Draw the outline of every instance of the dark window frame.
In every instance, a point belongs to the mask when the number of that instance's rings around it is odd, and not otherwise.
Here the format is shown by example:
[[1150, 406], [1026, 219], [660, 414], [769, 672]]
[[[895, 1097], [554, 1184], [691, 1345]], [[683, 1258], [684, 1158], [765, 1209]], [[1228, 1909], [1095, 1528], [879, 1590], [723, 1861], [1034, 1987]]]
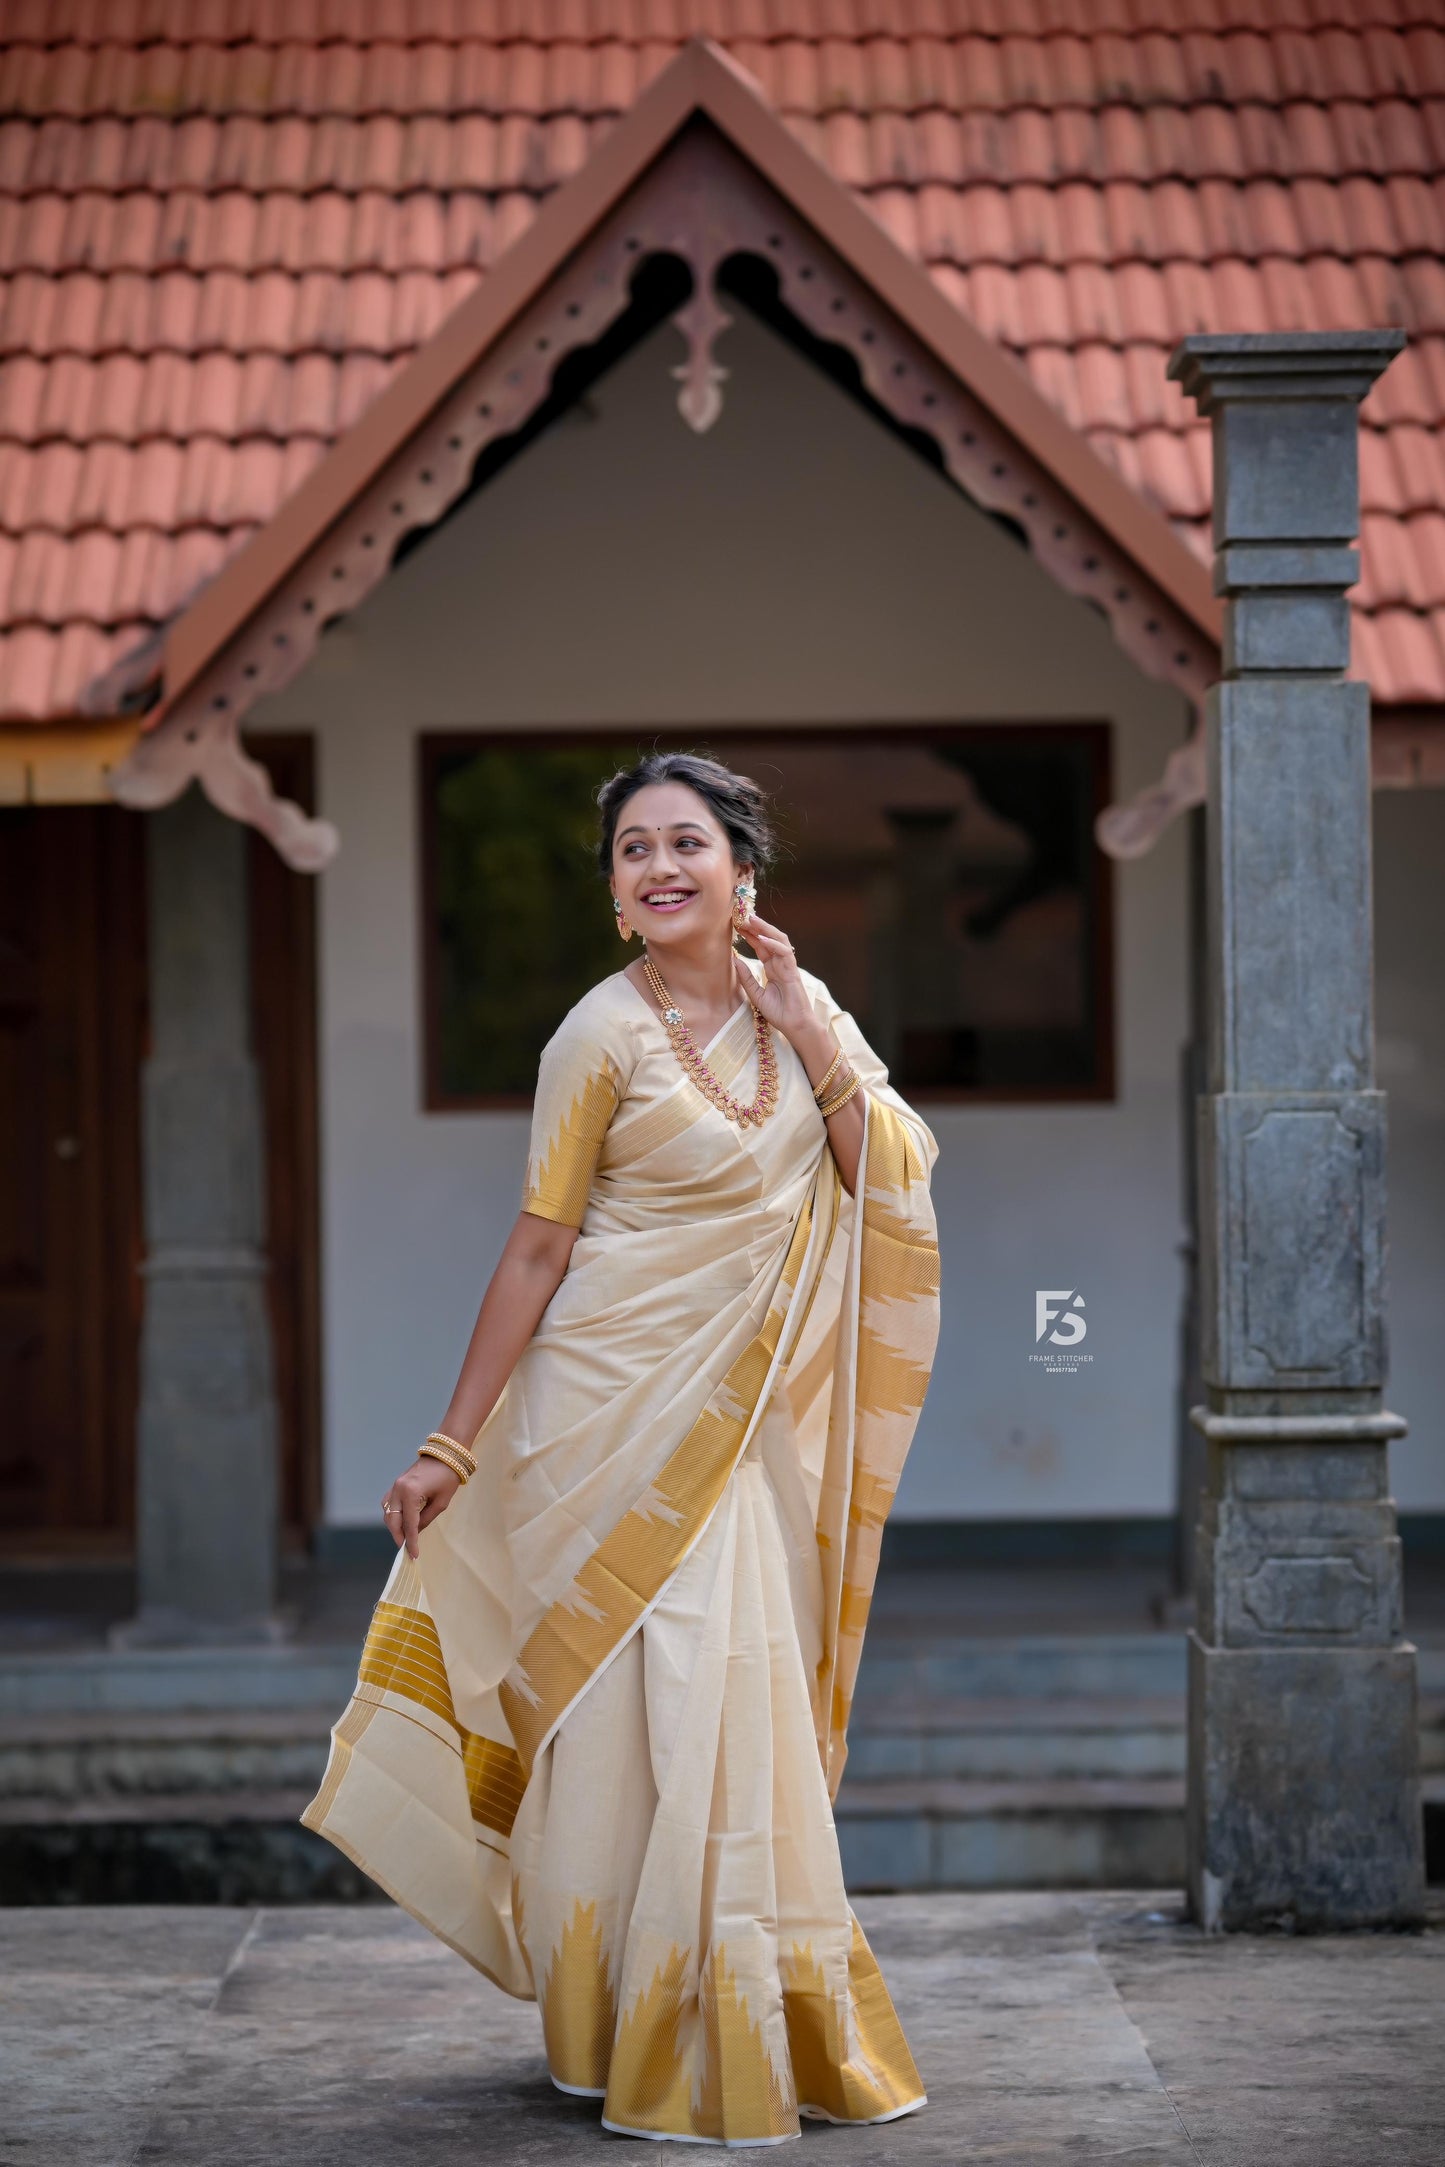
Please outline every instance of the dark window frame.
[[[641, 746], [711, 749], [719, 757], [815, 737], [834, 744], [846, 738], [875, 742], [889, 737], [924, 743], [967, 737], [981, 741], [1082, 744], [1088, 756], [1090, 828], [1112, 800], [1112, 723], [1105, 717], [993, 719], [948, 722], [808, 722], [651, 728], [619, 724], [540, 728], [424, 729], [417, 733], [416, 844], [419, 870], [418, 973], [421, 1015], [421, 1111], [440, 1114], [531, 1110], [532, 1092], [444, 1093], [441, 1088], [441, 973], [433, 934], [439, 906], [433, 814], [437, 771], [442, 761], [474, 751], [512, 748], [574, 750], [582, 745], [635, 738]], [[1020, 1085], [982, 1089], [937, 1085], [906, 1086], [910, 1103], [985, 1106], [1040, 1104], [1077, 1105], [1117, 1103], [1114, 861], [1095, 844], [1089, 856], [1091, 941], [1088, 962], [1093, 987], [1092, 1082], [1086, 1085]]]

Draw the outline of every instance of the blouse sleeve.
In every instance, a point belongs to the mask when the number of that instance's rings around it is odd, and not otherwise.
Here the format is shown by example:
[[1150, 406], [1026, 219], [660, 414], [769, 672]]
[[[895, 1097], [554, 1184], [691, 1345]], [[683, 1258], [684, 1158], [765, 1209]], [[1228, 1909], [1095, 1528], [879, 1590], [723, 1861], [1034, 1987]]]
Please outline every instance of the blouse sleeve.
[[524, 1212], [561, 1224], [581, 1227], [605, 1133], [626, 1087], [630, 1064], [625, 1037], [601, 1012], [590, 995], [574, 1006], [542, 1051], [534, 1103], [522, 1205]]

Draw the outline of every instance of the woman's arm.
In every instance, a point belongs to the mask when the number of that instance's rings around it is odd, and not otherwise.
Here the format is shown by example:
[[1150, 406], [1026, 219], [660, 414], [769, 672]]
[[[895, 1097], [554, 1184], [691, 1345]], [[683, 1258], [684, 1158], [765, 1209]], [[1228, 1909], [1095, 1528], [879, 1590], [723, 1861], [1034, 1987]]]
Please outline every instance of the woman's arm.
[[[861, 1087], [837, 1112], [824, 1118], [829, 1144], [843, 1187], [850, 1196], [854, 1195], [864, 1134], [865, 1114], [864, 1094]], [[799, 1027], [791, 1039], [815, 1090], [840, 1051], [839, 1042], [827, 1025], [820, 1021]], [[829, 1092], [846, 1085], [853, 1065], [846, 1062], [835, 1070]]]
[[[438, 1428], [469, 1447], [493, 1408], [565, 1272], [579, 1229], [523, 1211], [519, 1214], [484, 1293], [455, 1388]], [[421, 1456], [392, 1485], [382, 1504], [397, 1507], [385, 1516], [398, 1545], [404, 1540], [410, 1557], [417, 1557], [417, 1534], [444, 1510], [460, 1485], [460, 1478], [439, 1460]]]
[[[800, 976], [791, 943], [780, 929], [752, 914], [744, 932], [764, 965], [766, 977], [761, 987], [739, 957], [734, 961], [738, 982], [755, 1007], [788, 1039], [802, 1062], [815, 1092], [842, 1049], [833, 1031], [818, 1017]], [[854, 1195], [865, 1128], [864, 1094], [861, 1085], [837, 1112], [824, 1118], [828, 1139], [842, 1185], [850, 1196]], [[845, 1087], [857, 1070], [846, 1056], [833, 1071], [828, 1095]]]

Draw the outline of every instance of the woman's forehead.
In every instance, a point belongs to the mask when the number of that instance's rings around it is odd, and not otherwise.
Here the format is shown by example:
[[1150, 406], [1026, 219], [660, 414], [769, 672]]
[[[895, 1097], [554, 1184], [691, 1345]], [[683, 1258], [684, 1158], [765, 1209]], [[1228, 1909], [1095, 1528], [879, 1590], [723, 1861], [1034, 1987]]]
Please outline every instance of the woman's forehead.
[[677, 826], [696, 826], [721, 833], [720, 825], [704, 799], [688, 785], [679, 781], [668, 781], [643, 786], [624, 804], [618, 824], [619, 834], [633, 826], [644, 826], [654, 831]]

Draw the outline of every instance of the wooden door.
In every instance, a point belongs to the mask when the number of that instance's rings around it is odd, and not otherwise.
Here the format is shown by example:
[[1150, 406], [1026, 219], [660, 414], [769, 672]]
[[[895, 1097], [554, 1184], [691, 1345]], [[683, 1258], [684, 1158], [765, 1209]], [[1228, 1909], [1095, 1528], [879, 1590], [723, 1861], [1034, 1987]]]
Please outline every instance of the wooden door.
[[[133, 1550], [136, 1418], [143, 1248], [139, 1080], [145, 1052], [145, 816], [114, 807], [0, 808], [0, 1555], [125, 1556]], [[253, 834], [249, 848], [253, 1026], [266, 1124], [267, 1234], [278, 1406], [282, 1542], [290, 1550], [305, 1545], [320, 1515], [314, 879], [288, 870], [269, 844]], [[312, 803], [311, 741], [263, 737], [250, 746], [289, 798]]]
[[0, 1547], [13, 1553], [126, 1552], [131, 1546], [141, 1249], [138, 1078], [144, 1027], [143, 816], [114, 807], [71, 806], [0, 809]]

